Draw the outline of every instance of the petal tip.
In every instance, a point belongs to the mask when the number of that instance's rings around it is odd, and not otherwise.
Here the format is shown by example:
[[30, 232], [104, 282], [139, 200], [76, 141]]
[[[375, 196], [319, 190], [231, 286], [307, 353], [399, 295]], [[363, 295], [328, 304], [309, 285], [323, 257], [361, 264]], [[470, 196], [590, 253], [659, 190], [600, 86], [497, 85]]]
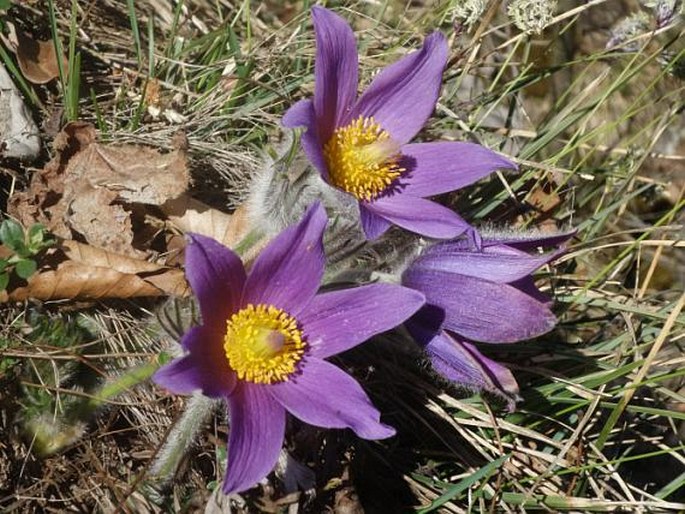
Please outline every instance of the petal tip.
[[503, 156], [501, 156], [502, 168], [507, 169], [511, 169], [517, 171], [519, 170], [519, 165], [514, 162]]
[[[349, 428], [353, 430], [358, 437], [367, 440], [378, 440], [387, 439], [396, 435], [396, 429], [377, 420], [371, 423], [367, 421], [362, 425], [355, 426], [354, 424], [350, 424]], [[378, 418], [380, 418], [380, 413], [376, 412]]]
[[447, 52], [448, 48], [448, 44], [447, 39], [443, 33], [437, 30], [427, 36], [425, 42], [430, 44], [439, 46], [441, 50]]
[[347, 26], [347, 22], [340, 16], [333, 11], [320, 5], [316, 5], [311, 8], [311, 15], [313, 20], [315, 24], [319, 22], [329, 23], [334, 22], [344, 22]]
[[185, 234], [185, 238], [188, 243], [195, 244], [202, 244], [207, 242], [210, 238], [201, 234], [193, 232], [189, 232]]
[[197, 379], [197, 369], [190, 357], [187, 355], [176, 359], [158, 369], [152, 376], [153, 383], [172, 394], [188, 394], [201, 389], [201, 385]]
[[395, 428], [385, 424], [379, 422], [379, 427], [377, 431], [376, 436], [371, 439], [377, 440], [386, 439], [395, 436], [397, 432]]

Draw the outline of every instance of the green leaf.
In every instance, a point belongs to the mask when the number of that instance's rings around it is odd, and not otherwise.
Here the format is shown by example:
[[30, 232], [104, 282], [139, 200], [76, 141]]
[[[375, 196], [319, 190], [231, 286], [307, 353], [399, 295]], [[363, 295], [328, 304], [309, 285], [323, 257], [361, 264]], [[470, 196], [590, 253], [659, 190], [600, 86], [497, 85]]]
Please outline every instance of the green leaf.
[[37, 223], [32, 225], [29, 229], [27, 234], [28, 244], [29, 248], [38, 252], [42, 248], [44, 240], [45, 232], [45, 227], [41, 224]]
[[20, 250], [25, 248], [24, 239], [24, 232], [22, 226], [17, 222], [11, 219], [5, 219], [0, 225], [0, 239], [7, 247], [16, 252], [19, 252]]
[[1, 259], [0, 260], [0, 273], [3, 272], [9, 263], [8, 259], [3, 259], [5, 258]]
[[4, 291], [6, 289], [9, 282], [9, 275], [7, 272], [4, 272], [0, 273], [0, 291]]
[[168, 363], [172, 361], [173, 359], [171, 355], [165, 352], [160, 352], [158, 355], [158, 362], [160, 366]]
[[6, 10], [10, 8], [11, 6], [11, 1], [9, 0], [0, 0], [0, 10]]
[[34, 274], [37, 268], [37, 265], [35, 261], [30, 259], [22, 259], [16, 263], [15, 268], [16, 273], [19, 277], [23, 279], [27, 279]]

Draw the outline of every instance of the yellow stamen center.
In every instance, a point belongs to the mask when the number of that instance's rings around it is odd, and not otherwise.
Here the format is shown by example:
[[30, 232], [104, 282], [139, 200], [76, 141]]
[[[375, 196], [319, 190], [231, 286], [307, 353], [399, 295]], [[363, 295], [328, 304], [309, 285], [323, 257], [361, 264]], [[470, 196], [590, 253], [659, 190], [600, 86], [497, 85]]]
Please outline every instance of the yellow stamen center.
[[237, 374], [239, 379], [264, 384], [285, 381], [297, 370], [297, 366], [303, 356], [306, 346], [303, 334], [294, 318], [282, 310], [273, 306], [261, 304], [257, 305], [248, 304], [247, 306], [231, 316], [227, 323], [227, 329], [224, 341], [224, 350], [230, 366]]
[[361, 116], [348, 125], [335, 130], [332, 137], [324, 146], [323, 153], [327, 164], [330, 182], [335, 186], [351, 194], [360, 200], [370, 201], [378, 196], [390, 186], [405, 170], [399, 166], [400, 147], [380, 125], [371, 117], [367, 118]]

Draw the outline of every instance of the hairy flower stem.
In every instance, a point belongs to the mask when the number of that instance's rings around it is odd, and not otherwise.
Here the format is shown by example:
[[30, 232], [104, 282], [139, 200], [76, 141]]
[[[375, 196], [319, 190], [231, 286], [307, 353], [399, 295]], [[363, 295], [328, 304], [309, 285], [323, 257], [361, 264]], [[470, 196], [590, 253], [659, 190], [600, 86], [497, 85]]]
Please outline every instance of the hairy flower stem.
[[41, 414], [27, 421], [27, 427], [33, 438], [34, 447], [39, 454], [46, 456], [57, 453], [73, 443], [83, 435], [87, 427], [87, 420], [100, 408], [107, 404], [113, 398], [148, 380], [161, 365], [159, 359], [137, 367], [113, 380], [106, 383], [87, 398], [82, 398], [68, 410], [64, 416], [57, 417]]
[[160, 451], [151, 469], [152, 474], [163, 480], [169, 480], [176, 471], [187, 450], [194, 442], [201, 428], [214, 412], [216, 408], [220, 405], [220, 401], [209, 398], [198, 392], [189, 398], [185, 410], [172, 429], [166, 442]]
[[162, 358], [139, 366], [109, 382], [105, 383], [101, 389], [91, 398], [86, 406], [86, 414], [90, 414], [113, 398], [148, 380], [160, 366], [166, 355]]

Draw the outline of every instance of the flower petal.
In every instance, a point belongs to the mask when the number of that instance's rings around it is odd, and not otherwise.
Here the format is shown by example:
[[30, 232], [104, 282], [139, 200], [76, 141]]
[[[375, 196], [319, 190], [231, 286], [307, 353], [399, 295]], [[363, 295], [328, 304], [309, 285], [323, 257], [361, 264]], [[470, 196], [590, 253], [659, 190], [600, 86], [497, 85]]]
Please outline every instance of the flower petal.
[[198, 234], [188, 234], [190, 243], [186, 246], [185, 261], [185, 274], [192, 289], [199, 302], [203, 323], [210, 325], [225, 323], [228, 315], [238, 309], [246, 274], [242, 263], [237, 255], [214, 239]]
[[541, 291], [536, 285], [533, 277], [525, 277], [521, 279], [511, 283], [512, 286], [536, 300], [550, 307], [553, 302], [551, 296]]
[[416, 312], [424, 303], [424, 296], [417, 291], [393, 284], [374, 284], [365, 286], [319, 294], [310, 302], [299, 318], [311, 348], [311, 355], [319, 358], [323, 358], [343, 352], [365, 341], [374, 335], [391, 329], [399, 325]]
[[469, 339], [482, 342], [499, 343], [514, 342], [538, 336], [552, 329], [556, 323], [556, 318], [547, 306], [508, 284], [499, 284], [473, 277], [440, 271], [409, 268], [403, 275], [401, 283], [424, 293], [428, 303], [439, 307], [444, 310], [445, 319], [443, 326]]
[[241, 382], [229, 399], [230, 419], [230, 430], [228, 448], [228, 463], [223, 488], [225, 494], [243, 491], [250, 488], [266, 476], [275, 466], [282, 446], [285, 430], [285, 409], [269, 394], [269, 390], [263, 386]]
[[360, 219], [365, 235], [368, 240], [374, 240], [384, 234], [391, 225], [389, 221], [375, 214], [362, 203], [359, 204], [360, 212]]
[[314, 107], [317, 119], [319, 140], [324, 143], [328, 141], [336, 127], [340, 126], [343, 118], [356, 99], [358, 82], [358, 62], [356, 43], [352, 29], [344, 19], [327, 9], [316, 6], [311, 9], [316, 38]]
[[400, 194], [391, 196], [381, 197], [365, 204], [365, 208], [393, 223], [403, 228], [429, 237], [446, 239], [456, 237], [469, 229], [470, 225], [448, 208], [426, 199]]
[[325, 261], [322, 240], [327, 218], [325, 208], [317, 201], [307, 211], [299, 223], [286, 229], [273, 239], [257, 258], [246, 281], [242, 304], [268, 304], [285, 310], [294, 317], [316, 293], [323, 275]]
[[374, 440], [390, 437], [396, 433], [394, 429], [380, 422], [380, 413], [372, 404], [366, 394], [353, 378], [332, 364], [316, 358], [308, 358], [301, 374], [286, 382], [271, 385], [270, 390], [275, 398], [289, 411], [298, 418], [312, 425], [327, 428], [350, 428], [361, 438]]
[[471, 248], [462, 241], [440, 243], [426, 250], [411, 266], [419, 269], [449, 272], [480, 278], [499, 283], [510, 283], [530, 275], [542, 266], [554, 259], [558, 255], [557, 251], [546, 254], [530, 255], [519, 250], [502, 245], [493, 245], [484, 247], [481, 252]]
[[407, 194], [423, 197], [435, 195], [457, 190], [475, 182], [499, 169], [504, 168], [516, 169], [516, 165], [492, 151], [482, 146], [476, 144], [463, 142], [434, 142], [428, 143], [407, 144], [402, 147], [402, 157], [400, 165], [408, 171], [401, 179], [402, 191]]
[[448, 49], [445, 37], [438, 31], [427, 37], [421, 50], [412, 53], [384, 69], [372, 82], [362, 95], [344, 122], [346, 124], [360, 116], [373, 117], [391, 136], [399, 144], [407, 143], [417, 134], [433, 111], [437, 102], [443, 73], [447, 60]]
[[161, 367], [153, 376], [154, 382], [175, 394], [188, 394], [196, 390], [201, 390], [207, 396], [213, 398], [224, 398], [230, 395], [234, 388], [236, 383], [235, 373], [229, 367], [221, 345], [222, 341], [212, 337], [210, 333], [206, 327], [193, 327], [183, 337], [181, 344], [189, 353]]
[[317, 169], [326, 180], [328, 176], [327, 168], [318, 134], [317, 123], [312, 100], [301, 100], [292, 106], [284, 115], [282, 121], [283, 126], [290, 128], [303, 127], [306, 129], [301, 137], [301, 143], [304, 151], [309, 160]]
[[201, 388], [202, 373], [194, 359], [189, 355], [184, 356], [176, 359], [158, 369], [153, 376], [152, 379], [156, 384], [166, 389], [173, 394], [189, 394]]
[[424, 347], [432, 362], [434, 369], [444, 377], [462, 387], [479, 391], [487, 391], [503, 397], [512, 404], [519, 390], [515, 379], [510, 371], [505, 367], [481, 354], [475, 346], [463, 340], [459, 340], [451, 336], [446, 331], [441, 331], [433, 335], [426, 340], [422, 340], [422, 330], [412, 322], [408, 322], [407, 326], [410, 331]]

